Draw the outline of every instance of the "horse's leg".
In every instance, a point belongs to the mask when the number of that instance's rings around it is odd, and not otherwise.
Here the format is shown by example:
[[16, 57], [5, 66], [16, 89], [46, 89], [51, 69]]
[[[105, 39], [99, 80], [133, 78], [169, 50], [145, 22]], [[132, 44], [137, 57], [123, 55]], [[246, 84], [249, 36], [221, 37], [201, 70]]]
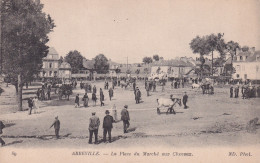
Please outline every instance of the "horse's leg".
[[157, 114], [161, 115], [160, 114], [160, 110], [158, 106], [157, 108]]

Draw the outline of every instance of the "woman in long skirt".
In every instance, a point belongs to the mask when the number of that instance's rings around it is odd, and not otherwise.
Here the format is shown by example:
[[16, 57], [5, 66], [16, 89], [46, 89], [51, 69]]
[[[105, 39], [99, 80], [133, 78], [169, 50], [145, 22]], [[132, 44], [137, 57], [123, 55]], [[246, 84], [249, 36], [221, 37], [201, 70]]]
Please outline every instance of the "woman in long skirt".
[[88, 107], [88, 103], [89, 99], [87, 94], [86, 92], [83, 98], [84, 103], [84, 107]]
[[38, 100], [36, 96], [32, 101], [33, 101], [34, 114], [35, 113], [37, 113], [38, 107], [39, 109], [38, 104]]

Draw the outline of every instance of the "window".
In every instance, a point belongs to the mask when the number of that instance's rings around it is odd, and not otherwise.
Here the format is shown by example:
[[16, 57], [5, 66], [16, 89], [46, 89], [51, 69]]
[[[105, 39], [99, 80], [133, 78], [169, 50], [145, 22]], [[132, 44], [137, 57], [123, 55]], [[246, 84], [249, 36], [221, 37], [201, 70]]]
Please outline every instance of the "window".
[[237, 65], [236, 67], [236, 71], [240, 71], [240, 65]]
[[54, 71], [54, 75], [56, 78], [57, 74], [57, 71]]
[[239, 78], [239, 74], [235, 75], [238, 77], [236, 78]]
[[49, 71], [49, 76], [52, 76], [52, 71]]
[[240, 56], [240, 61], [244, 60], [243, 59], [243, 56]]
[[52, 63], [49, 63], [49, 68], [52, 68]]
[[247, 74], [244, 74], [244, 79], [247, 80]]
[[249, 56], [246, 56], [246, 60], [248, 57]]

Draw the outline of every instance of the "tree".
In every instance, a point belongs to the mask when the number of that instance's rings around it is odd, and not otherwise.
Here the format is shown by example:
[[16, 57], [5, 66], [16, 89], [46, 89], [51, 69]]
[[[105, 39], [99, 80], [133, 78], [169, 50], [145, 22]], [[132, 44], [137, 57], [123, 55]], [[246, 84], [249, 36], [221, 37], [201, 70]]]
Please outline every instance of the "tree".
[[153, 55], [153, 59], [156, 61], [159, 61], [159, 55], [155, 54], [157, 55]]
[[97, 55], [94, 59], [95, 61], [94, 66], [98, 74], [99, 73], [107, 73], [109, 69], [109, 65], [108, 60], [105, 56], [104, 54], [101, 54]]
[[55, 25], [53, 21], [49, 15], [47, 15], [42, 11], [43, 7], [39, 0], [2, 0], [1, 12], [2, 24], [1, 33], [2, 31], [2, 44], [1, 48], [3, 56], [3, 70], [4, 74], [8, 76], [11, 81], [11, 84], [15, 85], [17, 90], [18, 110], [21, 111], [22, 109], [22, 88], [24, 83], [32, 80], [35, 75], [38, 74], [42, 67], [42, 58], [47, 56], [48, 51], [48, 47], [46, 44], [49, 40], [47, 34], [51, 32]]
[[203, 67], [203, 66], [205, 62], [204, 56], [209, 54], [210, 52], [210, 51], [207, 46], [207, 41], [205, 36], [201, 37], [200, 36], [196, 36], [196, 38], [192, 39], [190, 43], [190, 47], [193, 53], [199, 53], [200, 55], [200, 61], [201, 63], [200, 68], [201, 70], [200, 73], [202, 77]]
[[233, 73], [233, 61], [234, 57], [236, 54], [236, 50], [239, 49], [240, 49], [240, 45], [236, 42], [232, 41], [230, 41], [226, 44], [226, 48], [227, 50], [231, 56], [231, 70], [230, 68], [231, 72], [231, 76]]
[[76, 50], [72, 51], [70, 51], [65, 57], [65, 61], [69, 63], [72, 69], [72, 73], [78, 73], [81, 68], [83, 68], [83, 60], [84, 58], [81, 54], [81, 53]]
[[244, 52], [245, 52], [249, 51], [249, 47], [248, 46], [244, 46], [240, 49]]
[[147, 64], [152, 63], [152, 61], [153, 61], [151, 57], [144, 57], [143, 60], [144, 63]]

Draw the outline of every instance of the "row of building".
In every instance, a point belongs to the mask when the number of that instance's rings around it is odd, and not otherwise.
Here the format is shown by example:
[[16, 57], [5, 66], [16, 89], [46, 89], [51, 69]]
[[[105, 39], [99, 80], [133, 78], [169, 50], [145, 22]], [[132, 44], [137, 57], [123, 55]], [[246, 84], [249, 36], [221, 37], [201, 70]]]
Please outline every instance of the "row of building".
[[[120, 64], [109, 60], [109, 73], [105, 76], [125, 76], [126, 74], [130, 74], [135, 77], [145, 77], [152, 76], [156, 74], [164, 74], [168, 77], [180, 78], [187, 77], [198, 77], [200, 74], [196, 70], [200, 69], [201, 63], [198, 58], [194, 59], [192, 58], [183, 57], [175, 59], [167, 60], [161, 59], [152, 63], [148, 64], [141, 63], [129, 64]], [[42, 78], [54, 78], [54, 77], [66, 79], [76, 78], [80, 79], [88, 78], [92, 79], [100, 75], [95, 73], [94, 60], [83, 60], [83, 68], [76, 74], [71, 74], [71, 67], [69, 63], [65, 62], [60, 62], [59, 55], [54, 48], [50, 48], [47, 56], [43, 60], [43, 66], [42, 70], [39, 75]], [[260, 51], [255, 51], [255, 48], [251, 48], [245, 52], [238, 50], [233, 60], [233, 67], [235, 68], [234, 72], [232, 76], [233, 79], [240, 79], [244, 80], [248, 79], [255, 80], [260, 80], [260, 74], [259, 70], [260, 64]], [[229, 70], [227, 68], [231, 63], [231, 58], [229, 58], [223, 62], [218, 62], [217, 60], [213, 60], [214, 72], [213, 76], [223, 76], [227, 75]], [[204, 65], [209, 68], [204, 70], [204, 75], [211, 75], [211, 71], [212, 61], [206, 58]]]

